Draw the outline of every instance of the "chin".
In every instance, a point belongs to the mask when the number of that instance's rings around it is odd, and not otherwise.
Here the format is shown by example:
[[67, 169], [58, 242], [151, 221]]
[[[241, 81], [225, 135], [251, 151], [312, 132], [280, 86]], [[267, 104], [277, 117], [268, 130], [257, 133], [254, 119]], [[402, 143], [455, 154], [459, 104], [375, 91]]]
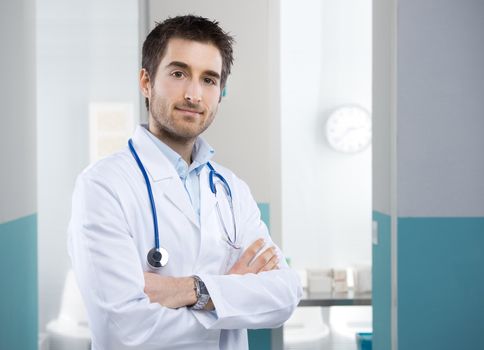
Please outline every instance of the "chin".
[[178, 129], [175, 134], [178, 138], [188, 140], [193, 139], [199, 136], [203, 131], [199, 129], [193, 130], [194, 129], [183, 128], [182, 129]]

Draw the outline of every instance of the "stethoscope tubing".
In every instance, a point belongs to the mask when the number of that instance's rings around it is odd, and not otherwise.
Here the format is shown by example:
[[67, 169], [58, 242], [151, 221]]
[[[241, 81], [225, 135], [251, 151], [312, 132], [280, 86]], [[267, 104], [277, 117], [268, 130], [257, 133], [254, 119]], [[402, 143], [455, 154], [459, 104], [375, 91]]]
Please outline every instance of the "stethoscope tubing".
[[158, 251], [160, 247], [159, 241], [158, 224], [156, 212], [156, 208], [152, 190], [148, 176], [146, 171], [137, 153], [134, 148], [131, 138], [128, 143], [130, 150], [138, 165], [141, 171], [145, 181], [150, 202], [153, 220], [154, 229], [155, 247]]
[[[210, 171], [209, 176], [209, 185], [212, 193], [217, 197], [217, 189], [214, 181], [214, 177], [218, 179], [223, 183], [226, 193], [229, 198], [229, 205], [230, 207], [234, 232], [234, 239], [232, 240], [229, 234], [226, 226], [223, 220], [218, 200], [216, 204], [218, 217], [226, 236], [226, 241], [233, 249], [240, 249], [240, 247], [237, 243], [237, 231], [233, 203], [232, 193], [229, 185], [225, 178], [215, 170], [211, 164], [207, 161], [207, 165]], [[155, 250], [159, 252], [161, 248], [160, 248], [158, 227], [158, 223], [154, 198], [150, 182], [146, 170], [135, 149], [131, 139], [129, 139], [128, 143], [130, 151], [132, 154], [144, 178], [150, 202], [153, 220], [155, 245]], [[169, 254], [163, 248], [164, 254]], [[153, 250], [148, 253], [152, 254]]]
[[231, 201], [232, 199], [232, 195], [229, 184], [228, 183], [223, 176], [216, 172], [212, 165], [208, 162], [207, 165], [208, 166], [210, 170], [209, 181], [210, 188], [213, 194], [217, 196], [217, 191], [213, 178], [214, 176], [221, 180], [224, 183], [225, 187], [228, 191], [228, 196], [229, 194]]

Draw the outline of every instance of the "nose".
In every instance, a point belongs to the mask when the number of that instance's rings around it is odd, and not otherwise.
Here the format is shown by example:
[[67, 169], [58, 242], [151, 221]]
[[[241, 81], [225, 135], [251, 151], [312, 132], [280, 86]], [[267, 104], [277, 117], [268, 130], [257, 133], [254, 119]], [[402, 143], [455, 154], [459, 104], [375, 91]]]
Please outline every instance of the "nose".
[[185, 95], [185, 100], [196, 104], [201, 102], [202, 98], [202, 89], [199, 83], [195, 81], [190, 81], [187, 86], [186, 88]]

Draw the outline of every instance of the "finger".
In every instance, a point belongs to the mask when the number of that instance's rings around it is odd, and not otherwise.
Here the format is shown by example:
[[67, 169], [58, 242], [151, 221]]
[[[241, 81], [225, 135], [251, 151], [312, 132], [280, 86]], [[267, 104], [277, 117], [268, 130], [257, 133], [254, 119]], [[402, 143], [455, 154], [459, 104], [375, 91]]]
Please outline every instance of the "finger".
[[249, 264], [257, 254], [263, 247], [265, 243], [264, 239], [261, 238], [253, 242], [243, 253], [237, 262], [244, 266], [249, 266]]
[[279, 259], [277, 255], [278, 254], [272, 256], [272, 257], [266, 265], [261, 268], [260, 272], [265, 271], [269, 271], [273, 270], [278, 269], [278, 267]]
[[260, 271], [272, 258], [272, 257], [276, 255], [276, 252], [274, 247], [269, 247], [262, 253], [251, 263], [250, 268], [250, 269], [256, 273]]

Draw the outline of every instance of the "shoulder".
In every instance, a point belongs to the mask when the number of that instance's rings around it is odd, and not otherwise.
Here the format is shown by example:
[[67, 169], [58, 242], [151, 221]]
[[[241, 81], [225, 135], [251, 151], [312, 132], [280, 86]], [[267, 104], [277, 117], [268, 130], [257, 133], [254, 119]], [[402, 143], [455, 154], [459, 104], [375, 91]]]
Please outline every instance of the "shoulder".
[[105, 185], [108, 187], [114, 186], [118, 183], [132, 176], [135, 163], [131, 158], [128, 147], [126, 147], [121, 150], [101, 159], [86, 167], [79, 175], [77, 179], [77, 183], [82, 182], [92, 182]]

